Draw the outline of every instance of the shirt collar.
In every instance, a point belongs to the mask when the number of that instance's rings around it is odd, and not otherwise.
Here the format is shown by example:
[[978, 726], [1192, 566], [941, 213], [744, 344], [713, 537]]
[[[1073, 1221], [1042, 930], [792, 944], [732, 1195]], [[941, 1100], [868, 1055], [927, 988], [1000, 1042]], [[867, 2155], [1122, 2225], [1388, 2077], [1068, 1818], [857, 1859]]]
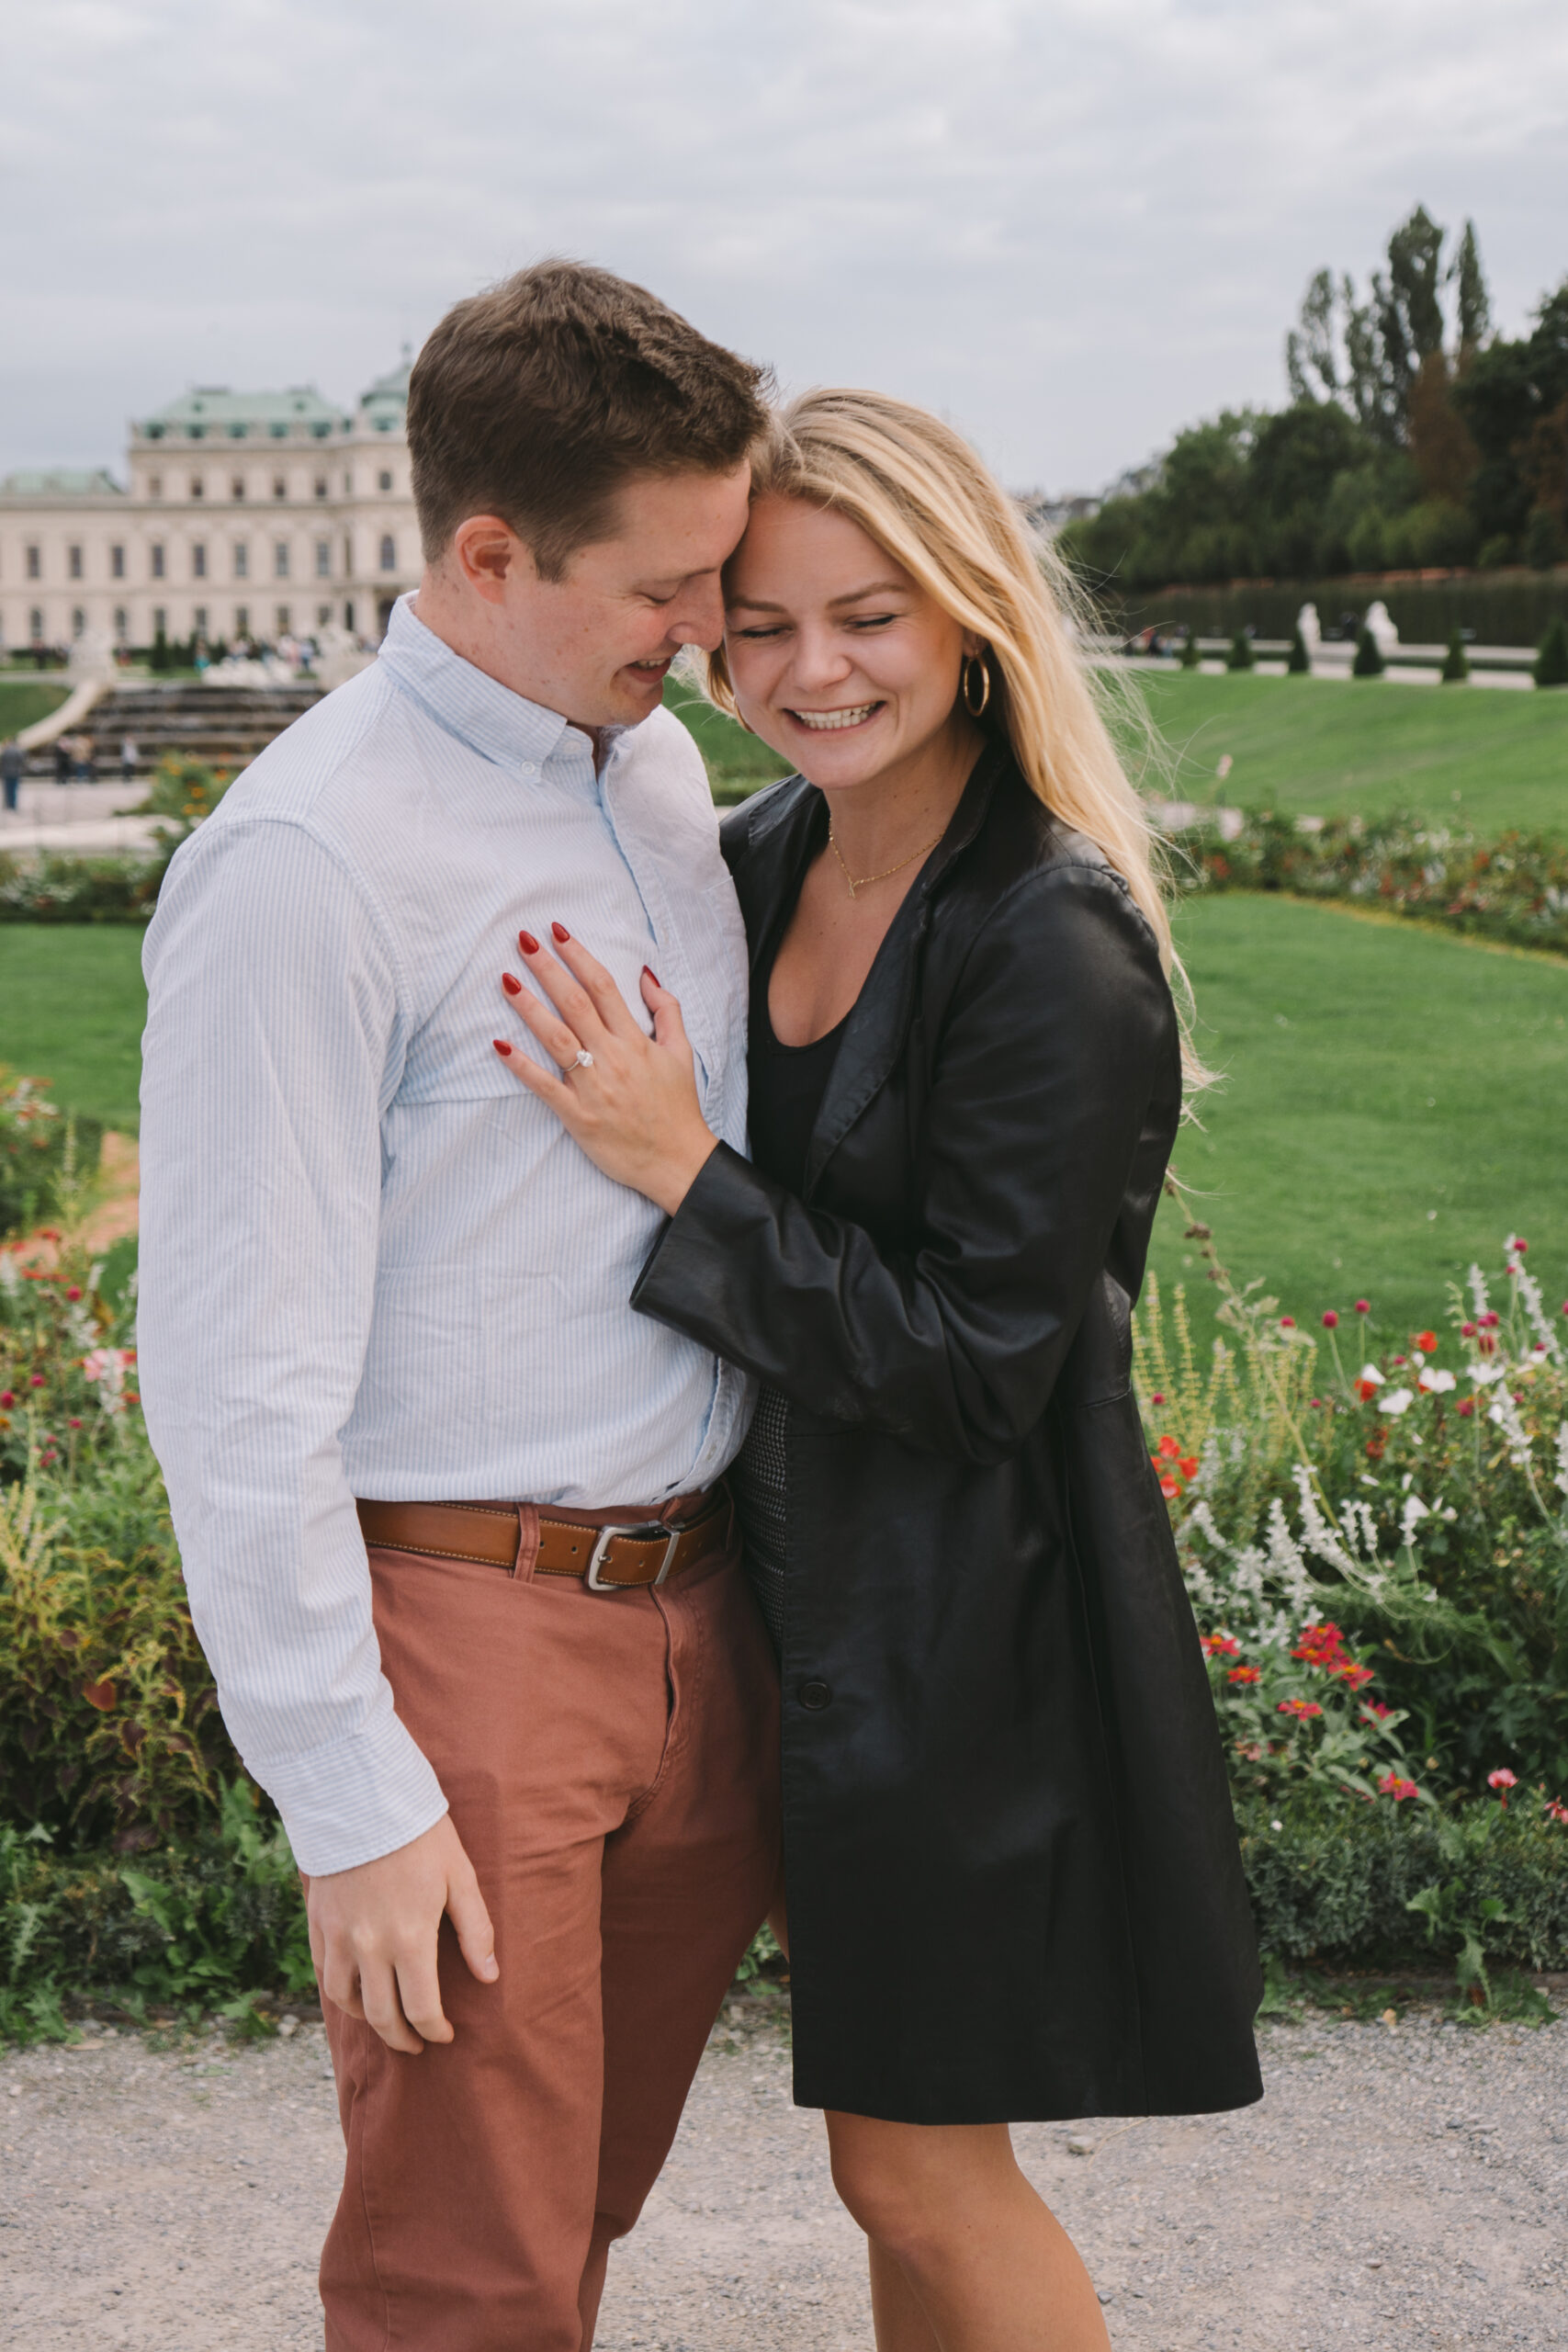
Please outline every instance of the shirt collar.
[[[378, 659], [399, 687], [412, 695], [443, 726], [491, 762], [508, 767], [542, 767], [557, 752], [578, 752], [592, 759], [591, 741], [566, 718], [513, 692], [459, 655], [415, 616], [411, 590], [395, 602]], [[626, 728], [601, 729], [602, 763], [607, 763]]]

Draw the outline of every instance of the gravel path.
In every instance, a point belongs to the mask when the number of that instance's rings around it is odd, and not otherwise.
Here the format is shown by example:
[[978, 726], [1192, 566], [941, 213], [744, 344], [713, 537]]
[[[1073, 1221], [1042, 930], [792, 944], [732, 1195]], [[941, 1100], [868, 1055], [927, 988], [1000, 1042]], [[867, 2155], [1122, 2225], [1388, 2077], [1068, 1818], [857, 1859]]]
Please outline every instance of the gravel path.
[[[1118, 2352], [1323, 2352], [1346, 2341], [1368, 2352], [1568, 2346], [1568, 2026], [1470, 2032], [1419, 2016], [1392, 2027], [1315, 2018], [1264, 2029], [1265, 2103], [1235, 2118], [1021, 2128], [1021, 2156], [1091, 2265]], [[272, 2352], [321, 2342], [313, 2269], [338, 2177], [339, 2144], [323, 2038], [308, 2024], [286, 2041], [237, 2049], [208, 2034], [168, 2050], [127, 2030], [0, 2059], [0, 2345], [43, 2352], [127, 2346], [155, 2352]], [[864, 2352], [870, 2341], [860, 2238], [832, 2196], [819, 2118], [789, 2105], [789, 2057], [776, 2021], [760, 2002], [736, 1999], [716, 2030], [672, 2159], [636, 2236], [614, 2259], [598, 2352]]]

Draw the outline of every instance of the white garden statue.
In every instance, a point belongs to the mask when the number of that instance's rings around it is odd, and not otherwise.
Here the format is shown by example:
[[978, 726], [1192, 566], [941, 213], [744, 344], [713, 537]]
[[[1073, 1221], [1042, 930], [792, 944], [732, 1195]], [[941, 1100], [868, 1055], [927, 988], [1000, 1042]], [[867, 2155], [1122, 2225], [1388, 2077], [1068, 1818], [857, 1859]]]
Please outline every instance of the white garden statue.
[[1398, 649], [1400, 642], [1397, 626], [1392, 621], [1385, 604], [1380, 599], [1372, 603], [1366, 613], [1364, 626], [1371, 636], [1380, 652], [1385, 656]]
[[102, 684], [114, 681], [118, 674], [113, 641], [107, 630], [88, 628], [74, 639], [71, 647], [68, 675], [73, 684]]
[[314, 676], [329, 692], [369, 666], [375, 656], [361, 646], [357, 639], [335, 623], [321, 625], [315, 633], [317, 650], [311, 665]]
[[1298, 613], [1297, 627], [1309, 655], [1315, 655], [1322, 643], [1322, 632], [1316, 605], [1309, 602], [1303, 605]]

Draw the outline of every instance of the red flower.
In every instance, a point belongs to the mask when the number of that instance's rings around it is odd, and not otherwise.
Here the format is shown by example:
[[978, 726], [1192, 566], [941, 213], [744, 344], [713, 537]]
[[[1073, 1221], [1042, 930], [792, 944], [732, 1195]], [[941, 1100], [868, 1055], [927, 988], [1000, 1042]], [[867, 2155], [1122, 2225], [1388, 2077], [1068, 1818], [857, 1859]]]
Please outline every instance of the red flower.
[[1375, 1463], [1382, 1460], [1386, 1451], [1388, 1432], [1386, 1428], [1378, 1428], [1366, 1446], [1365, 1450], [1368, 1459]]
[[1324, 1313], [1321, 1319], [1324, 1328], [1331, 1330], [1337, 1328], [1339, 1321], [1339, 1317], [1337, 1311], [1330, 1309]]
[[1435, 1352], [1438, 1344], [1437, 1334], [1429, 1329], [1415, 1335], [1414, 1347], [1428, 1354]]
[[1355, 1303], [1355, 1310], [1358, 1315], [1366, 1316], [1371, 1312], [1370, 1302], [1365, 1299], [1358, 1299]]
[[1346, 1658], [1332, 1661], [1328, 1669], [1353, 1691], [1361, 1689], [1376, 1678], [1372, 1669]]
[[[1476, 1337], [1477, 1326], [1472, 1320], [1461, 1323], [1461, 1337], [1468, 1339]], [[1564, 1312], [1568, 1312], [1568, 1305], [1565, 1305]]]
[[1496, 1312], [1489, 1310], [1479, 1315], [1476, 1321], [1482, 1329], [1496, 1329], [1500, 1324], [1500, 1317]]
[[[1155, 1405], [1162, 1405], [1166, 1400], [1164, 1394], [1156, 1392], [1151, 1397], [1151, 1403]], [[1565, 1302], [1564, 1312], [1568, 1314], [1568, 1303]]]
[[1359, 1378], [1353, 1385], [1354, 1390], [1359, 1398], [1365, 1402], [1376, 1395], [1378, 1386], [1382, 1384]]
[[1528, 1241], [1521, 1237], [1515, 1236], [1511, 1238], [1506, 1247], [1520, 1255], [1527, 1254], [1529, 1247]]
[[1175, 1499], [1180, 1496], [1182, 1490], [1180, 1481], [1168, 1473], [1161, 1476], [1158, 1482], [1161, 1493], [1168, 1501]]
[[1393, 1713], [1392, 1706], [1384, 1702], [1363, 1702], [1361, 1713], [1364, 1718], [1382, 1720]]
[[1202, 1636], [1202, 1647], [1208, 1656], [1238, 1657], [1241, 1645], [1233, 1637], [1217, 1634]]
[[1184, 1478], [1190, 1479], [1196, 1476], [1200, 1465], [1198, 1457], [1183, 1457], [1179, 1461], [1178, 1467]]
[[1322, 1715], [1323, 1710], [1319, 1703], [1298, 1698], [1277, 1702], [1277, 1711], [1299, 1720]]
[[1416, 1797], [1419, 1794], [1417, 1785], [1414, 1781], [1403, 1778], [1391, 1770], [1379, 1781], [1378, 1787], [1381, 1792], [1389, 1794], [1398, 1803]]
[[1169, 1435], [1162, 1435], [1157, 1443], [1157, 1455], [1173, 1461], [1179, 1456], [1180, 1450], [1179, 1442]]
[[1506, 1806], [1507, 1791], [1517, 1785], [1517, 1774], [1506, 1768], [1498, 1768], [1487, 1776], [1487, 1785], [1499, 1793], [1502, 1803]]
[[1456, 1410], [1461, 1417], [1469, 1418], [1473, 1415], [1475, 1408], [1474, 1397], [1467, 1397], [1457, 1401]]
[[1286, 1329], [1296, 1328], [1294, 1317], [1286, 1314], [1280, 1318], [1280, 1328]]
[[1559, 1799], [1552, 1799], [1548, 1801], [1544, 1808], [1547, 1817], [1564, 1825], [1568, 1825], [1568, 1808]]
[[1251, 1666], [1239, 1666], [1229, 1670], [1227, 1679], [1230, 1683], [1240, 1686], [1255, 1684], [1260, 1679], [1260, 1669]]
[[35, 1389], [42, 1387], [45, 1384], [44, 1375], [36, 1374], [30, 1376], [29, 1385]]
[[80, 1286], [72, 1285], [66, 1292], [67, 1299], [72, 1302], [78, 1301], [82, 1295], [82, 1292]]
[[15, 1393], [9, 1389], [0, 1392], [0, 1408], [9, 1409], [15, 1407], [17, 1400]]

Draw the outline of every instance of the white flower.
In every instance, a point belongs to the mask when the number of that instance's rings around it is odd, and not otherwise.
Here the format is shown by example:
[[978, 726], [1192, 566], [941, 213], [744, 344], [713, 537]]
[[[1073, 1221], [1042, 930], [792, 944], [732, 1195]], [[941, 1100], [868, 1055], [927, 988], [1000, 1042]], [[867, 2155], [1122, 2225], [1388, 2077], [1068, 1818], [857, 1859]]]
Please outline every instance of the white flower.
[[1359, 1376], [1359, 1381], [1375, 1385], [1382, 1385], [1384, 1376], [1374, 1363], [1367, 1363], [1363, 1366]]
[[1508, 1367], [1505, 1362], [1475, 1363], [1470, 1368], [1470, 1376], [1476, 1386], [1485, 1386], [1502, 1379], [1506, 1376]]
[[1428, 1508], [1417, 1494], [1410, 1493], [1405, 1498], [1402, 1510], [1400, 1527], [1402, 1545], [1408, 1549], [1413, 1545], [1415, 1529], [1420, 1521], [1429, 1514]]
[[1556, 1442], [1557, 1467], [1553, 1483], [1564, 1495], [1568, 1495], [1568, 1420], [1560, 1425]]
[[1418, 1386], [1424, 1393], [1441, 1393], [1451, 1391], [1456, 1385], [1456, 1375], [1450, 1371], [1424, 1364], [1418, 1376]]
[[1401, 1387], [1391, 1392], [1380, 1400], [1379, 1410], [1393, 1415], [1403, 1414], [1414, 1400], [1415, 1391], [1405, 1387]]

